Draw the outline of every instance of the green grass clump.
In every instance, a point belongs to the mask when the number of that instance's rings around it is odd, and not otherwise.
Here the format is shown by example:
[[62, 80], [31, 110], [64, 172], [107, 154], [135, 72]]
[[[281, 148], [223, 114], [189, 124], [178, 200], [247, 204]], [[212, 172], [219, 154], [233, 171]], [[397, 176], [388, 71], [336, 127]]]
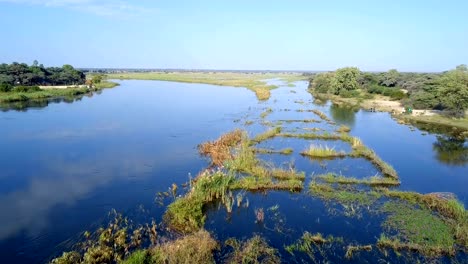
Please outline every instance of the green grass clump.
[[335, 237], [331, 236], [325, 237], [320, 233], [312, 234], [306, 231], [302, 236], [296, 243], [286, 246], [285, 245], [285, 250], [291, 254], [294, 254], [295, 251], [307, 253], [313, 260], [313, 254], [321, 245], [326, 244], [337, 242], [343, 242], [343, 239], [339, 237]]
[[311, 195], [316, 196], [322, 199], [336, 201], [343, 204], [350, 204], [369, 205], [373, 203], [382, 196], [380, 193], [375, 191], [369, 191], [369, 192], [354, 190], [356, 189], [335, 188], [330, 185], [317, 183], [316, 181], [312, 181], [309, 186], [309, 191]]
[[296, 138], [309, 139], [313, 139], [332, 140], [340, 140], [342, 139], [341, 135], [335, 134], [331, 134], [327, 132], [325, 132], [321, 134], [313, 133], [300, 133], [296, 134], [292, 133], [282, 133], [278, 134], [278, 136], [285, 137]]
[[54, 259], [49, 263], [54, 264], [71, 264], [80, 263], [82, 258], [80, 254], [78, 252], [74, 251], [70, 252], [65, 252], [59, 257]]
[[286, 170], [277, 168], [273, 168], [271, 171], [271, 176], [276, 179], [283, 180], [295, 179], [302, 180], [302, 181], [305, 180], [305, 173], [303, 172], [297, 172], [293, 169], [290, 169]]
[[346, 156], [346, 153], [342, 151], [337, 151], [333, 148], [330, 148], [326, 146], [320, 146], [310, 145], [309, 149], [305, 150], [306, 151], [301, 152], [302, 155], [311, 157], [324, 158], [342, 157]]
[[278, 120], [278, 122], [287, 123], [297, 123], [295, 122], [300, 123], [318, 123], [322, 122], [320, 120], [310, 119], [288, 119], [286, 120]]
[[275, 127], [255, 136], [251, 141], [252, 143], [256, 144], [266, 140], [274, 137], [281, 133], [282, 129], [281, 127]]
[[293, 192], [297, 192], [303, 190], [303, 181], [299, 178], [293, 178], [275, 181], [271, 178], [250, 176], [246, 176], [239, 179], [232, 184], [231, 189], [241, 189], [253, 191], [266, 190], [284, 190]]
[[150, 264], [154, 263], [153, 259], [152, 259], [150, 254], [149, 254], [148, 250], [138, 250], [134, 252], [123, 261], [119, 263], [122, 264]]
[[384, 176], [389, 177], [396, 179], [398, 179], [398, 175], [394, 168], [389, 164], [384, 161], [372, 150], [366, 146], [362, 144], [362, 143], [359, 139], [355, 138], [354, 137], [351, 141], [353, 150], [350, 155], [350, 156], [355, 157], [362, 157], [367, 159], [368, 160], [380, 169]]
[[337, 132], [342, 133], [346, 133], [351, 131], [351, 128], [345, 125], [341, 125], [337, 130]]
[[[446, 224], [443, 220], [433, 214], [432, 210], [418, 208], [407, 203], [395, 202], [387, 202], [382, 210], [390, 215], [382, 225], [388, 229], [397, 231], [397, 235], [391, 240], [395, 243], [403, 240], [403, 244], [412, 245], [412, 249], [416, 250], [425, 255], [431, 256], [445, 254], [453, 255], [455, 252], [455, 240], [452, 232], [450, 226]], [[384, 238], [381, 240], [389, 242]], [[388, 243], [380, 243], [383, 245]]]
[[176, 199], [173, 203], [169, 205], [164, 217], [167, 224], [172, 228], [180, 232], [188, 233], [196, 231], [200, 229], [204, 225], [205, 217], [203, 210], [204, 205], [217, 199], [223, 199], [235, 179], [233, 175], [227, 175], [219, 171], [212, 174], [203, 174], [196, 179], [192, 184], [192, 188], [188, 194], [183, 197]]
[[267, 108], [265, 111], [260, 114], [261, 119], [262, 118], [265, 118], [267, 116], [274, 111], [270, 108]]
[[258, 236], [254, 236], [254, 237], [244, 242], [241, 242], [235, 239], [229, 239], [225, 242], [227, 246], [233, 247], [233, 251], [227, 261], [227, 263], [257, 264], [264, 263], [268, 264], [281, 263], [281, 259], [278, 255], [278, 251], [275, 249], [269, 246], [267, 242], [262, 238]]
[[260, 148], [256, 148], [253, 150], [257, 153], [264, 154], [276, 154], [289, 155], [293, 153], [293, 149], [291, 148], [287, 148], [279, 150], [264, 149]]
[[326, 173], [328, 174], [319, 175], [315, 177], [324, 181], [324, 182], [332, 184], [332, 183], [345, 184], [360, 184], [372, 186], [396, 186], [401, 185], [399, 181], [392, 178], [389, 178], [376, 176], [368, 177], [370, 178], [359, 179], [352, 177], [347, 177], [342, 175], [338, 175], [333, 173]]

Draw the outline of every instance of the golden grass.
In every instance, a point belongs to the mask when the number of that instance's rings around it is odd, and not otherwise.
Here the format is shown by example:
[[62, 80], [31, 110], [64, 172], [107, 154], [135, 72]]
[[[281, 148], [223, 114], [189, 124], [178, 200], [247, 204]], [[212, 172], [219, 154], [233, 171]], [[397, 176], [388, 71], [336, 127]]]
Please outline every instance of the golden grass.
[[237, 129], [233, 131], [225, 134], [216, 140], [203, 143], [198, 146], [198, 150], [202, 155], [207, 156], [211, 158], [211, 164], [215, 166], [221, 166], [227, 160], [232, 158], [231, 148], [236, 145], [242, 140], [243, 134], [241, 130]]

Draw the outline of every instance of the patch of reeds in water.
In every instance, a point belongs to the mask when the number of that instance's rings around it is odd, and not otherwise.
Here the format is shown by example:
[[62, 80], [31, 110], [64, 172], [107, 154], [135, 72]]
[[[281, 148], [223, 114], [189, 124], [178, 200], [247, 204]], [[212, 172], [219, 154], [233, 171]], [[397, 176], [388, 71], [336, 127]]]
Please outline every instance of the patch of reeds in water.
[[301, 151], [301, 155], [306, 156], [318, 158], [328, 158], [341, 157], [345, 157], [347, 154], [343, 151], [337, 151], [333, 148], [331, 148], [327, 146], [321, 146], [313, 145], [312, 143], [308, 149], [302, 152]]
[[266, 140], [274, 137], [281, 133], [282, 129], [281, 127], [275, 127], [257, 135], [250, 141], [255, 144], [256, 144]]
[[233, 131], [225, 134], [216, 140], [203, 143], [198, 146], [198, 150], [202, 155], [210, 157], [212, 165], [217, 166], [221, 166], [224, 162], [232, 157], [231, 148], [241, 142], [243, 136], [243, 132], [238, 129]]

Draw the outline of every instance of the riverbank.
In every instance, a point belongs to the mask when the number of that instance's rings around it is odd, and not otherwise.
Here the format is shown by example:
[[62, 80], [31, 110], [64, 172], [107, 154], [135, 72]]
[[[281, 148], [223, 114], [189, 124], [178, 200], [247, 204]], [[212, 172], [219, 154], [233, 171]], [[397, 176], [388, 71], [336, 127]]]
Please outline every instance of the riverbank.
[[74, 87], [66, 86], [41, 86], [39, 91], [23, 92], [0, 92], [0, 102], [8, 103], [11, 102], [21, 102], [33, 100], [38, 100], [51, 99], [65, 97], [71, 97], [84, 94], [95, 91], [97, 91], [108, 88], [112, 88], [120, 84], [114, 82], [108, 81], [104, 81], [91, 88], [82, 85]]
[[468, 118], [452, 118], [443, 115], [444, 112], [432, 110], [413, 110], [411, 114], [406, 114], [405, 109], [401, 102], [396, 100], [391, 100], [389, 96], [375, 95], [372, 98], [364, 96], [345, 98], [337, 95], [314, 93], [310, 91], [318, 100], [329, 100], [336, 104], [349, 106], [355, 108], [361, 108], [367, 110], [372, 110], [391, 113], [394, 118], [404, 123], [435, 125], [455, 130], [461, 132], [465, 138], [468, 136]]
[[123, 79], [146, 80], [153, 80], [168, 81], [192, 83], [200, 83], [224, 86], [244, 87], [254, 92], [259, 100], [266, 100], [270, 98], [270, 91], [278, 87], [275, 85], [268, 85], [265, 80], [276, 78], [283, 80], [288, 83], [300, 80], [305, 80], [306, 78], [300, 74], [292, 73], [248, 73], [226, 72], [132, 72], [130, 73], [119, 73], [107, 74], [107, 79]]

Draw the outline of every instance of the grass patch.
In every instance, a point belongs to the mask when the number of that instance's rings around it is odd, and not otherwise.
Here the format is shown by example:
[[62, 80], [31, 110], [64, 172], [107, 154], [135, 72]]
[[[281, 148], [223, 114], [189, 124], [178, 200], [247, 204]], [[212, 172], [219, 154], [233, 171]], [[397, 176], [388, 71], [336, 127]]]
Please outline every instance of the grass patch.
[[309, 149], [305, 150], [306, 151], [301, 152], [301, 155], [306, 156], [320, 158], [328, 158], [341, 157], [345, 157], [346, 153], [342, 151], [337, 151], [333, 148], [330, 148], [326, 146], [322, 146], [310, 145]]
[[293, 153], [293, 149], [291, 148], [287, 148], [279, 150], [264, 149], [260, 148], [256, 148], [253, 150], [257, 153], [264, 154], [276, 154], [289, 155]]
[[380, 186], [397, 186], [401, 184], [398, 180], [391, 178], [376, 176], [368, 177], [370, 178], [359, 179], [352, 177], [348, 177], [331, 173], [316, 176], [316, 178], [330, 184], [338, 183], [339, 184], [359, 184], [368, 185], [373, 187]]
[[373, 164], [380, 169], [384, 176], [396, 179], [398, 179], [398, 175], [394, 168], [389, 164], [384, 161], [372, 150], [366, 146], [362, 144], [361, 140], [357, 138], [352, 138], [351, 141], [352, 148], [353, 150], [350, 154], [350, 156], [355, 157], [361, 157], [365, 158], [371, 162]]
[[227, 191], [230, 189], [230, 186], [235, 180], [234, 176], [225, 174], [220, 171], [210, 174], [206, 173], [201, 175], [194, 180], [190, 192], [183, 197], [176, 199], [173, 203], [169, 205], [163, 219], [168, 225], [171, 228], [183, 233], [189, 233], [199, 230], [204, 225], [205, 217], [203, 209], [206, 204], [217, 199], [225, 199]]
[[331, 122], [333, 121], [329, 119], [327, 115], [320, 111], [316, 109], [313, 109], [309, 111], [312, 112], [317, 115], [323, 120], [326, 121]]
[[333, 186], [326, 184], [321, 184], [315, 181], [312, 181], [309, 186], [309, 191], [311, 195], [318, 197], [325, 200], [336, 201], [343, 204], [352, 204], [369, 205], [373, 203], [382, 196], [379, 192], [373, 191], [365, 192], [367, 191], [359, 191], [354, 189], [346, 188], [334, 188]]
[[320, 134], [314, 133], [281, 133], [276, 136], [278, 136], [282, 137], [297, 138], [307, 139], [309, 140], [313, 139], [332, 140], [342, 140], [342, 136], [338, 134], [331, 134], [327, 132], [325, 132]]
[[265, 118], [267, 116], [274, 111], [270, 108], [267, 108], [265, 111], [260, 114], [261, 119], [262, 118]]
[[347, 133], [351, 131], [351, 128], [345, 125], [341, 125], [337, 130], [338, 133]]
[[345, 257], [346, 259], [350, 259], [353, 258], [354, 254], [361, 251], [371, 251], [372, 249], [372, 245], [357, 245], [359, 246], [348, 245], [347, 248], [347, 252], [346, 250]]
[[227, 160], [232, 158], [231, 148], [240, 143], [243, 136], [243, 132], [238, 129], [231, 132], [225, 134], [216, 140], [203, 143], [198, 146], [198, 150], [202, 155], [210, 157], [211, 161], [211, 165], [220, 166]]
[[211, 237], [210, 233], [205, 230], [201, 230], [193, 234], [188, 235], [176, 240], [161, 244], [151, 249], [150, 252], [152, 263], [158, 263], [177, 264], [182, 263], [186, 264], [197, 263], [215, 263], [213, 256], [213, 251], [218, 248], [218, 243]]
[[281, 263], [281, 261], [277, 250], [269, 246], [267, 242], [262, 238], [258, 236], [254, 236], [254, 237], [244, 242], [241, 242], [235, 239], [229, 239], [224, 243], [233, 249], [233, 251], [227, 261], [227, 263], [257, 264], [264, 263], [272, 264], [277, 263]]
[[232, 184], [231, 189], [241, 189], [253, 191], [274, 190], [284, 190], [294, 192], [300, 192], [303, 188], [303, 182], [300, 178], [284, 179], [286, 180], [275, 181], [271, 178], [260, 177], [250, 176], [246, 176], [239, 179]]
[[289, 119], [287, 120], [278, 120], [278, 122], [287, 123], [297, 123], [295, 122], [300, 123], [318, 123], [322, 122], [320, 120], [310, 119]]
[[455, 255], [455, 241], [450, 226], [446, 224], [443, 220], [433, 214], [432, 210], [418, 208], [405, 202], [387, 202], [382, 210], [390, 215], [382, 225], [388, 229], [398, 232], [393, 238], [387, 238], [385, 235], [380, 238], [378, 243], [380, 246], [391, 247], [397, 251], [405, 248], [417, 251], [425, 255], [434, 256], [446, 254], [451, 255]]
[[246, 73], [224, 72], [135, 72], [131, 73], [121, 73], [109, 74], [106, 76], [110, 79], [128, 79], [151, 80], [173, 81], [177, 82], [196, 83], [203, 83], [223, 86], [244, 87], [255, 92], [256, 95], [259, 100], [267, 100], [270, 96], [270, 90], [277, 88], [275, 85], [267, 85], [264, 80], [275, 78], [292, 78], [296, 79], [300, 75], [294, 74]]
[[282, 129], [281, 127], [277, 127], [270, 129], [260, 134], [259, 134], [252, 139], [251, 142], [256, 144], [266, 140], [274, 137], [281, 133]]
[[294, 252], [302, 252], [308, 254], [311, 259], [314, 259], [314, 254], [316, 250], [320, 251], [320, 247], [325, 244], [336, 243], [334, 242], [342, 243], [343, 239], [339, 237], [335, 237], [331, 236], [325, 237], [320, 233], [312, 234], [306, 231], [299, 240], [296, 241], [296, 243], [286, 246], [285, 245], [285, 250], [294, 256]]

